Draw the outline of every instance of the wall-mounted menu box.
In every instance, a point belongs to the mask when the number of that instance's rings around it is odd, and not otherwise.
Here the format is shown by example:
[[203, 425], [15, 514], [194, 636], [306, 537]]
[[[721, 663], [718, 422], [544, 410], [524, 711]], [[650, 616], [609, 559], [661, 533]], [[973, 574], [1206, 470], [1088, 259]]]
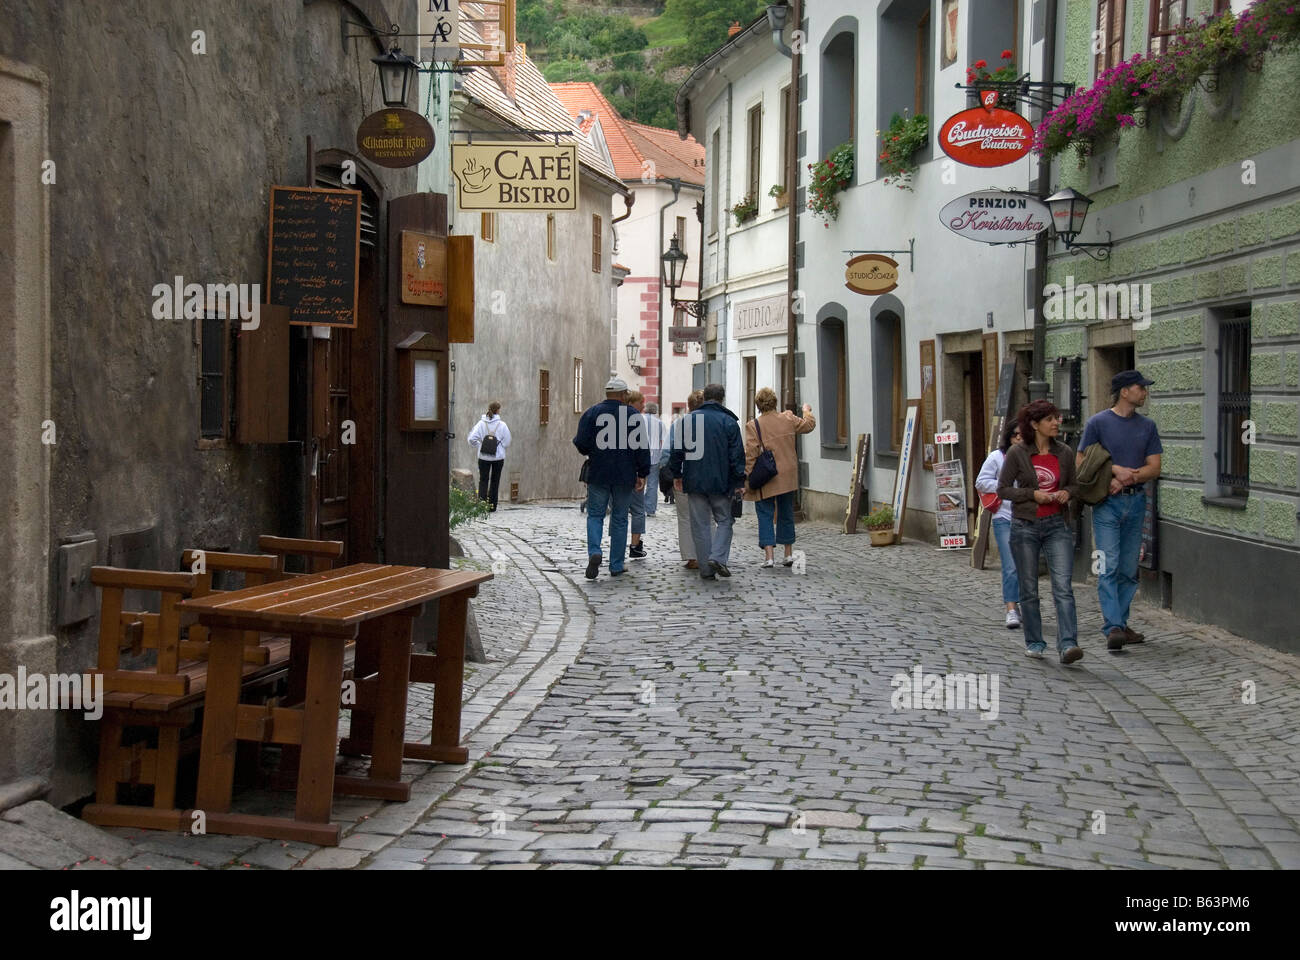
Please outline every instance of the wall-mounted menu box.
[[397, 345], [397, 353], [401, 410], [399, 429], [406, 431], [429, 431], [445, 429], [448, 404], [448, 374], [447, 351], [432, 334], [418, 330]]

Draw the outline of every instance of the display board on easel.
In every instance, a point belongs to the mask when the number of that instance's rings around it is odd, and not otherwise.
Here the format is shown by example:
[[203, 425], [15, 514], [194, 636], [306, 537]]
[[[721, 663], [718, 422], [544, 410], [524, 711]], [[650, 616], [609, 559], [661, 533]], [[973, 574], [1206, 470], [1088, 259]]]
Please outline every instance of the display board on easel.
[[844, 534], [856, 534], [858, 517], [863, 503], [870, 503], [867, 487], [865, 480], [871, 438], [870, 434], [859, 434], [857, 442], [852, 474], [852, 483], [843, 530]]
[[900, 541], [906, 507], [912, 462], [915, 458], [916, 437], [920, 419], [921, 403], [919, 398], [906, 400], [906, 412], [893, 497], [891, 502], [894, 515], [894, 537], [896, 543]]

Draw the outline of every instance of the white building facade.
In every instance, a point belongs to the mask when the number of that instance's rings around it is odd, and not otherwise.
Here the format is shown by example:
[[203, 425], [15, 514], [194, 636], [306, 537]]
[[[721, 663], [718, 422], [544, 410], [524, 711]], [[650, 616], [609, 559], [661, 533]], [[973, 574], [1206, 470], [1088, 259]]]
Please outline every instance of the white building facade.
[[725, 45], [705, 59], [686, 80], [678, 95], [679, 133], [692, 135], [706, 147], [702, 300], [709, 304], [704, 362], [696, 368], [695, 385], [719, 381], [727, 387], [727, 405], [744, 421], [754, 417], [753, 393], [765, 386], [780, 391], [785, 379], [788, 332], [788, 219], [793, 191], [785, 190], [787, 97], [791, 96], [791, 65], [774, 45], [764, 19], [734, 34]]
[[[1004, 359], [1018, 360], [1011, 406], [1023, 404], [1032, 340], [1032, 245], [992, 246], [957, 235], [941, 223], [939, 209], [965, 194], [986, 189], [1027, 191], [1037, 170], [1030, 155], [1003, 166], [983, 168], [956, 163], [936, 144], [943, 121], [968, 107], [966, 68], [978, 59], [999, 66], [1008, 50], [1020, 73], [1041, 76], [1042, 36], [1036, 33], [1031, 6], [1010, 0], [896, 0], [889, 4], [808, 2], [805, 6], [804, 93], [800, 108], [800, 241], [796, 249], [797, 284], [806, 304], [797, 335], [807, 363], [798, 389], [818, 413], [818, 426], [803, 448], [808, 470], [802, 504], [811, 516], [840, 521], [846, 510], [857, 438], [868, 433], [871, 451], [864, 479], [872, 504], [890, 503], [898, 467], [907, 400], [931, 398], [917, 432], [904, 535], [936, 541], [933, 459], [953, 455], [933, 447], [933, 431], [950, 419], [961, 439], [953, 453], [962, 460], [968, 506], [977, 504], [972, 482], [992, 442], [998, 375]], [[826, 227], [804, 207], [810, 165], [851, 140], [856, 159], [851, 184], [838, 195], [840, 214]], [[927, 115], [930, 132], [907, 190], [886, 182], [878, 157], [893, 115]], [[897, 289], [877, 296], [864, 296], [846, 286], [846, 263], [857, 253], [885, 251], [899, 263]]]

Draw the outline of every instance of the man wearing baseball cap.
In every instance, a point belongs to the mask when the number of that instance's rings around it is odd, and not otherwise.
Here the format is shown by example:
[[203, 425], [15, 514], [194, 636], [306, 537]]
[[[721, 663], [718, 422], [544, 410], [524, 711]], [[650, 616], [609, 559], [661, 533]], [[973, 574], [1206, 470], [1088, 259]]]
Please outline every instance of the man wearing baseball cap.
[[1115, 652], [1127, 643], [1141, 643], [1145, 636], [1128, 628], [1129, 609], [1137, 588], [1137, 571], [1145, 509], [1145, 482], [1160, 477], [1162, 446], [1155, 423], [1137, 412], [1149, 397], [1147, 387], [1154, 382], [1133, 369], [1114, 375], [1111, 384], [1114, 405], [1087, 420], [1075, 461], [1082, 464], [1085, 449], [1098, 442], [1111, 457], [1112, 473], [1108, 497], [1093, 507], [1094, 547], [1104, 553], [1104, 566], [1098, 578], [1098, 591], [1108, 649]]

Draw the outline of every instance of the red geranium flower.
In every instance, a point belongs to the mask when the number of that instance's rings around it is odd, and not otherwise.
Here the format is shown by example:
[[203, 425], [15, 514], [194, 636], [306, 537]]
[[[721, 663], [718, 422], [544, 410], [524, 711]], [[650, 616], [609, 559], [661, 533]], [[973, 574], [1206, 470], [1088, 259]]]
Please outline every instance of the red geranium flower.
[[1009, 60], [1013, 58], [1013, 53], [1009, 48], [1001, 52], [1001, 59], [1005, 60]]
[[973, 66], [977, 69], [983, 69], [987, 67], [987, 60], [980, 59], [975, 62]]

